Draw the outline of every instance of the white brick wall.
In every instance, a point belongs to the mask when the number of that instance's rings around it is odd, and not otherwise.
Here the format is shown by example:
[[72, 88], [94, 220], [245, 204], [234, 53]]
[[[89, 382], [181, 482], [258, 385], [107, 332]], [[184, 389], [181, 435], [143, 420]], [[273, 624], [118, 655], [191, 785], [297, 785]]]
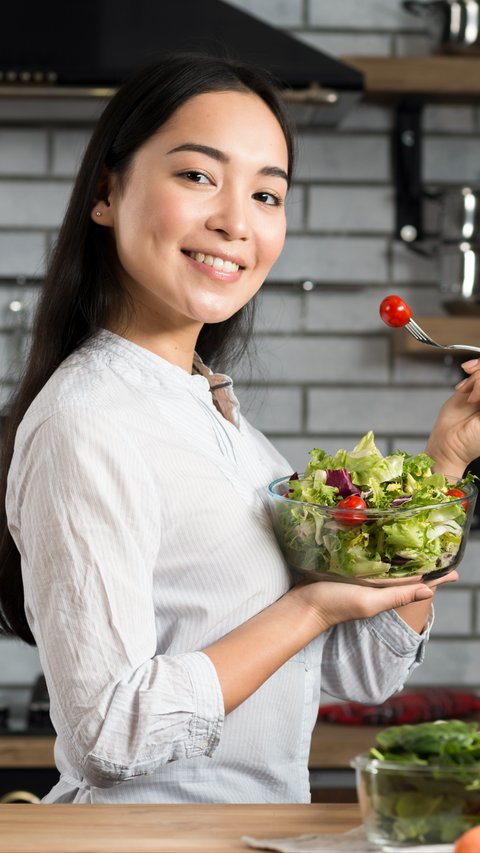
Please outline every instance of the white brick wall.
[[[374, 429], [380, 450], [385, 453], [398, 447], [414, 453], [423, 450], [430, 425], [460, 375], [458, 365], [431, 358], [413, 359], [395, 355], [393, 334], [378, 318], [378, 304], [385, 295], [395, 291], [409, 302], [417, 315], [442, 315], [436, 260], [414, 254], [394, 239], [394, 190], [391, 165], [391, 132], [395, 111], [387, 104], [359, 103], [335, 128], [300, 128], [298, 172], [287, 203], [289, 231], [285, 250], [258, 299], [257, 338], [258, 361], [240, 366], [236, 372], [238, 395], [252, 422], [264, 429], [294, 469], [302, 470], [313, 445], [332, 451], [353, 445], [363, 431]], [[0, 408], [5, 406], [13, 388], [12, 363], [19, 351], [14, 329], [19, 323], [28, 325], [44, 270], [44, 259], [65, 210], [69, 190], [90, 131], [85, 116], [63, 122], [61, 113], [27, 124], [11, 108], [9, 122], [0, 123]], [[321, 0], [229, 0], [235, 5], [336, 56], [367, 53], [407, 55], [431, 51], [433, 41], [423, 21], [403, 11], [398, 0], [344, 0], [339, 4]], [[438, 593], [436, 623], [426, 663], [415, 675], [414, 683], [480, 685], [480, 537], [477, 533], [470, 541], [460, 570], [461, 582]], [[429, 189], [480, 181], [480, 108], [472, 104], [436, 104], [424, 107], [424, 175]], [[30, 683], [40, 668], [36, 651], [6, 639], [0, 641], [0, 685]], [[27, 305], [22, 317], [9, 310], [12, 299], [20, 299]], [[427, 204], [429, 230], [436, 229], [437, 206]], [[313, 281], [313, 291], [301, 289], [305, 280]]]

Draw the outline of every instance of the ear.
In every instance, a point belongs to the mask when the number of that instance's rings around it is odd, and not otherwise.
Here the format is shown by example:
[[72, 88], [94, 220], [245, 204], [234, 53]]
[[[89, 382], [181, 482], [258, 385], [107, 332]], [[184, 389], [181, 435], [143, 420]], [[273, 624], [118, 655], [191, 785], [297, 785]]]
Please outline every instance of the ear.
[[115, 176], [105, 171], [97, 190], [95, 202], [90, 214], [91, 219], [97, 224], [108, 227], [113, 227], [114, 221], [113, 210], [112, 191], [116, 183]]

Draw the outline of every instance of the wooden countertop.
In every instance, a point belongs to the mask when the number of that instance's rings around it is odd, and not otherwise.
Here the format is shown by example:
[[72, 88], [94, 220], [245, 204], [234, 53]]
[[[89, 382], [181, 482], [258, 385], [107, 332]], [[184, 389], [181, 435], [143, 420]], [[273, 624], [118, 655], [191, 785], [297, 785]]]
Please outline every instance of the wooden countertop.
[[[383, 727], [365, 726], [354, 726], [325, 723], [318, 723], [313, 733], [309, 765], [311, 769], [340, 769], [349, 768], [349, 761], [358, 753], [368, 750], [374, 743], [376, 735]], [[7, 735], [0, 738], [0, 768], [51, 768], [55, 766], [53, 755], [54, 738], [49, 736]]]
[[344, 832], [360, 825], [359, 807], [353, 804], [271, 805], [196, 805], [20, 805], [0, 805], [0, 853], [226, 853], [245, 852], [251, 849], [240, 840], [242, 835], [252, 835], [258, 837], [281, 837], [312, 833]]

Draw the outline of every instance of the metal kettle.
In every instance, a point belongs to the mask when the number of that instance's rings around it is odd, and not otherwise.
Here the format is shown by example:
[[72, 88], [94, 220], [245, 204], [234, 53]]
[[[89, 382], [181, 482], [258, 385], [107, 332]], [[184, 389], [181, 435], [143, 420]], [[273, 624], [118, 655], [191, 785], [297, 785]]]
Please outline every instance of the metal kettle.
[[480, 0], [403, 0], [402, 5], [408, 11], [418, 16], [425, 17], [429, 22], [442, 52], [457, 53], [480, 53]]

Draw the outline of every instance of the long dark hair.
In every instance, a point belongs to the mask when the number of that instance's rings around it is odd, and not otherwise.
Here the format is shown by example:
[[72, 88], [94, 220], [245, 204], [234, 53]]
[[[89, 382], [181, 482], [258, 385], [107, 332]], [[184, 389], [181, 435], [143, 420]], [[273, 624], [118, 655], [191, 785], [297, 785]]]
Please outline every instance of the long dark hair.
[[[96, 227], [89, 216], [107, 173], [116, 173], [120, 179], [125, 176], [136, 150], [163, 125], [182, 104], [195, 95], [213, 91], [252, 91], [264, 100], [279, 122], [286, 140], [289, 157], [289, 179], [292, 173], [294, 156], [294, 137], [288, 116], [273, 80], [264, 72], [230, 59], [194, 53], [173, 53], [162, 56], [161, 60], [138, 72], [122, 86], [108, 104], [97, 124], [83, 158], [57, 242], [50, 259], [35, 318], [31, 348], [24, 374], [13, 401], [4, 432], [0, 476], [0, 629], [5, 633], [15, 635], [34, 646], [35, 642], [25, 615], [20, 556], [8, 528], [5, 505], [7, 477], [12, 457], [17, 428], [30, 404], [62, 361], [74, 351], [112, 316], [125, 316], [126, 294], [119, 287], [106, 229]], [[220, 369], [244, 353], [252, 331], [253, 302], [230, 318], [217, 324], [208, 324], [203, 327], [197, 343], [197, 350], [203, 359]]]

